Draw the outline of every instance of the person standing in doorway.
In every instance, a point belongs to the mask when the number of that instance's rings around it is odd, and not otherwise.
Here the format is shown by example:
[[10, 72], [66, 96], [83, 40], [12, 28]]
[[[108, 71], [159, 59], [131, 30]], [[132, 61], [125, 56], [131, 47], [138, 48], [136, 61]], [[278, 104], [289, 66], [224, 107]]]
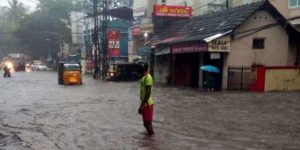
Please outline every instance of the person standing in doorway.
[[143, 123], [149, 135], [154, 135], [153, 127], [152, 124], [153, 116], [154, 102], [152, 97], [151, 96], [153, 88], [153, 79], [149, 72], [148, 71], [148, 64], [146, 63], [142, 63], [140, 64], [139, 65], [139, 72], [143, 75], [140, 81], [140, 98], [141, 102], [139, 107], [138, 112], [143, 118]]
[[214, 92], [215, 90], [215, 75], [213, 73], [209, 72], [207, 72], [206, 80], [207, 86], [209, 92]]

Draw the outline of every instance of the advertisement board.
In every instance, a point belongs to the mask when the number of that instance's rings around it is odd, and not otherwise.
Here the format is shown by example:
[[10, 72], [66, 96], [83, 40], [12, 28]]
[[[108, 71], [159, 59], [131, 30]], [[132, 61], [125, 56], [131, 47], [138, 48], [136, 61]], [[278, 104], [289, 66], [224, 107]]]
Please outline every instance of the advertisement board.
[[120, 55], [120, 32], [116, 30], [109, 30], [108, 33], [108, 52], [109, 56], [114, 57], [119, 57]]
[[154, 14], [155, 16], [166, 17], [191, 17], [192, 15], [192, 7], [182, 6], [175, 6], [159, 5], [155, 5], [154, 8]]

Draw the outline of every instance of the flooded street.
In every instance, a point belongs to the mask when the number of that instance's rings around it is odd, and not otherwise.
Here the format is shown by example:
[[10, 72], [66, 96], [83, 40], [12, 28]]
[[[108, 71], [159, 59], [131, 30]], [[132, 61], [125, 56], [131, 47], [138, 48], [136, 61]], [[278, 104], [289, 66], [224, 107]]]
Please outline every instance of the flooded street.
[[296, 150], [300, 148], [300, 92], [268, 93], [219, 92], [214, 93], [200, 92], [196, 90], [182, 89], [163, 87], [156, 87], [154, 94], [156, 102], [155, 106], [154, 127], [156, 135], [152, 137], [146, 136], [142, 123], [142, 119], [137, 112], [139, 104], [139, 82], [108, 82], [96, 81], [85, 75], [82, 86], [61, 86], [57, 84], [57, 74], [53, 72], [35, 72], [27, 73], [19, 72], [13, 74], [11, 79], [0, 78], [0, 149], [11, 150], [111, 150], [185, 150], [211, 149], [216, 150], [240, 150], [273, 149]]

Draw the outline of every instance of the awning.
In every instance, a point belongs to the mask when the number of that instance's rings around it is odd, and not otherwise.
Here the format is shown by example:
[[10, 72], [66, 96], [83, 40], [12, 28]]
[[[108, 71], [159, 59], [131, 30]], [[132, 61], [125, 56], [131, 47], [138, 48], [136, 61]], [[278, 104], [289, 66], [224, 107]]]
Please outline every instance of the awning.
[[220, 33], [209, 33], [195, 36], [191, 36], [178, 39], [171, 42], [172, 43], [174, 44], [177, 43], [189, 42], [196, 41], [204, 41], [208, 43], [214, 40], [224, 36], [232, 32], [232, 30], [231, 30], [229, 31], [228, 31]]
[[170, 38], [169, 38], [162, 40], [156, 42], [151, 45], [154, 46], [162, 44], [167, 44], [180, 39], [184, 37], [172, 37]]
[[170, 47], [166, 47], [168, 48], [160, 49], [156, 49], [155, 51], [155, 55], [159, 56], [162, 55], [166, 55], [171, 53]]
[[222, 37], [227, 34], [233, 31], [231, 30], [223, 33], [219, 33], [211, 36], [204, 39], [205, 43], [206, 41], [207, 43], [219, 38]]

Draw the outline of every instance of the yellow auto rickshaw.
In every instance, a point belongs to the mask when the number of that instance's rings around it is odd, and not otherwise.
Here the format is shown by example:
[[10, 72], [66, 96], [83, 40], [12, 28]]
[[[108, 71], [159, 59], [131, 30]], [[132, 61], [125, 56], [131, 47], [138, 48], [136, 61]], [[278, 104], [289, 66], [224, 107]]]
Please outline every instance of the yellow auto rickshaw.
[[58, 74], [58, 83], [62, 85], [81, 85], [82, 83], [82, 79], [81, 68], [80, 64], [72, 63], [61, 63], [59, 67]]

